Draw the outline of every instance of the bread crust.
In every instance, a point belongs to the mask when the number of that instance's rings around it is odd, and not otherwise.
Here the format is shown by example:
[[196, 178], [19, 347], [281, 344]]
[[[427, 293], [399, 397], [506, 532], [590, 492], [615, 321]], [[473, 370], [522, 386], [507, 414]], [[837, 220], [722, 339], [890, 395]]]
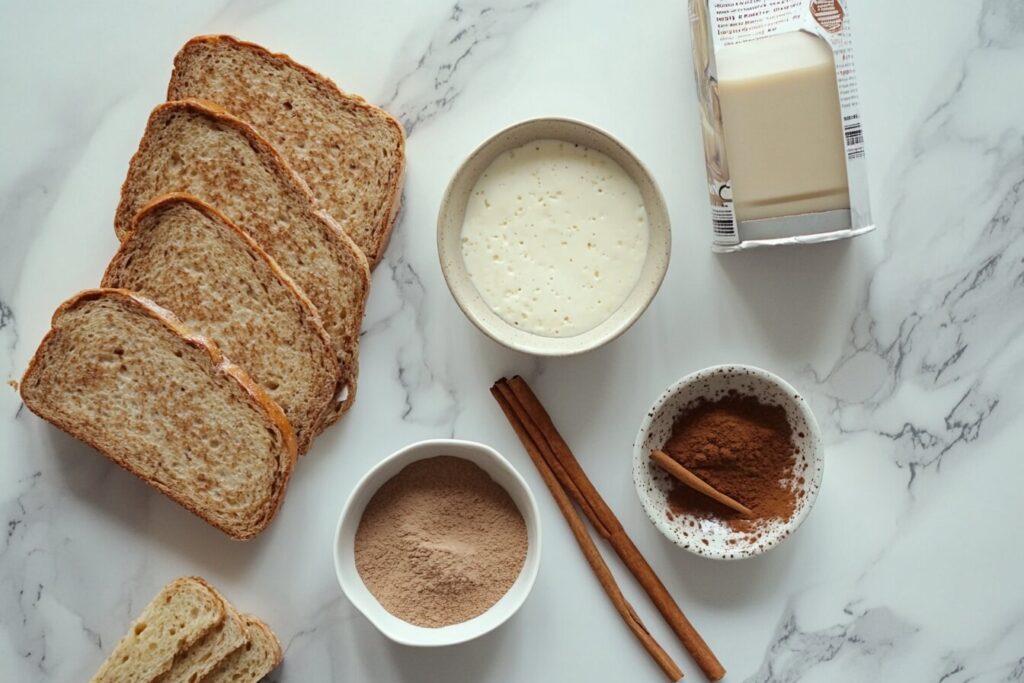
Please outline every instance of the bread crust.
[[[350, 355], [352, 362], [352, 368], [343, 368], [340, 363], [338, 390], [332, 403], [327, 406], [321, 415], [316, 434], [320, 434], [327, 428], [337, 422], [351, 407], [355, 400], [358, 378], [361, 325], [359, 329], [352, 331], [352, 336], [356, 341], [350, 351]], [[366, 293], [358, 303], [357, 318], [361, 323], [365, 316], [365, 308], [368, 297], [370, 282], [370, 274], [369, 265], [364, 256], [363, 262], [366, 266], [364, 273], [364, 289]], [[335, 229], [348, 237], [334, 219], [325, 211], [317, 208], [316, 212], [322, 220], [333, 225]], [[346, 386], [348, 391], [344, 399], [337, 400]], [[348, 238], [353, 248], [361, 254], [361, 252], [352, 240]]]
[[[219, 349], [213, 342], [188, 330], [171, 312], [152, 301], [127, 290], [100, 288], [83, 290], [59, 306], [51, 318], [51, 327], [34, 354], [22, 378], [20, 392], [25, 405], [38, 415], [71, 436], [87, 444], [116, 464], [145, 482], [197, 516], [234, 539], [241, 540], [251, 539], [263, 531], [276, 514], [281, 504], [297, 455], [297, 446], [293, 429], [281, 410], [248, 375], [245, 371], [224, 358]], [[129, 463], [118, 460], [69, 424], [61, 420], [54, 420], [40, 414], [25, 396], [25, 389], [31, 376], [41, 361], [42, 351], [53, 336], [58, 333], [57, 322], [62, 315], [85, 302], [105, 298], [121, 299], [128, 302], [138, 310], [160, 323], [190, 346], [203, 351], [209, 356], [214, 371], [230, 377], [242, 390], [248, 401], [264, 414], [271, 426], [282, 435], [283, 454], [279, 453], [274, 495], [264, 515], [242, 529], [233, 529], [217, 523], [204, 511], [178, 496], [176, 492], [140, 472]]]
[[185, 43], [174, 59], [174, 66], [167, 90], [167, 100], [177, 100], [175, 92], [179, 84], [179, 61], [184, 59], [189, 48], [201, 44], [225, 43], [255, 52], [264, 57], [285, 63], [317, 84], [321, 85], [340, 98], [350, 101], [356, 106], [382, 117], [399, 135], [399, 161], [388, 180], [389, 193], [383, 222], [372, 229], [376, 238], [374, 249], [365, 254], [372, 269], [380, 262], [389, 243], [400, 207], [406, 166], [405, 152], [406, 138], [404, 128], [399, 120], [384, 109], [369, 103], [361, 96], [345, 92], [330, 78], [296, 61], [285, 53], [273, 52], [258, 44], [242, 40], [230, 34], [197, 35]]
[[243, 619], [247, 625], [258, 629], [264, 633], [268, 641], [274, 649], [274, 662], [271, 671], [279, 666], [283, 660], [283, 650], [279, 640], [274, 632], [267, 624], [257, 617], [250, 615], [242, 615]]
[[[151, 113], [141, 141], [129, 164], [129, 170], [121, 187], [120, 200], [115, 215], [115, 230], [122, 243], [131, 231], [133, 215], [131, 211], [132, 171], [148, 151], [151, 138], [150, 133], [156, 121], [166, 112], [180, 111], [197, 113], [237, 130], [254, 148], [258, 154], [266, 155], [272, 161], [275, 171], [282, 180], [295, 186], [308, 201], [313, 214], [322, 225], [328, 241], [351, 256], [356, 261], [363, 293], [354, 319], [362, 322], [370, 284], [369, 263], [362, 251], [341, 227], [320, 208], [311, 189], [269, 142], [252, 126], [230, 114], [217, 104], [203, 100], [187, 99], [159, 104]], [[348, 389], [348, 396], [336, 409], [332, 406], [326, 411], [318, 433], [338, 419], [354, 403], [358, 381], [358, 347], [360, 330], [358, 326], [348, 331], [354, 345], [350, 352], [352, 368], [344, 364], [340, 371]]]
[[[142, 612], [132, 621], [128, 631], [116, 644], [95, 674], [90, 679], [90, 683], [99, 679], [101, 675], [108, 674], [106, 670], [114, 653], [121, 644], [133, 633], [135, 624], [139, 622], [146, 610], [158, 596], [169, 590], [180, 590], [179, 584], [195, 583], [207, 591], [217, 606], [218, 618], [206, 629], [197, 633], [195, 639], [182, 642], [182, 650], [192, 646], [221, 625], [228, 616], [229, 605], [224, 597], [219, 593], [204, 579], [198, 576], [186, 576], [174, 579], [160, 589], [154, 597], [147, 603]], [[161, 671], [155, 672], [157, 681], [173, 668], [174, 658], [172, 657]]]
[[242, 614], [238, 613], [234, 606], [218, 591], [198, 577], [189, 577], [198, 579], [221, 600], [224, 606], [224, 615], [219, 624], [208, 630], [203, 636], [192, 643], [179, 649], [172, 661], [171, 666], [150, 683], [166, 683], [176, 672], [177, 678], [181, 678], [181, 671], [175, 670], [189, 654], [193, 647], [200, 647], [205, 638], [214, 636], [214, 632], [220, 628], [227, 628], [231, 622], [236, 623], [243, 638], [229, 650], [225, 651], [220, 659], [204, 663], [198, 671], [193, 671], [192, 676], [199, 674], [198, 678], [189, 679], [200, 681], [223, 661], [227, 657], [248, 643], [247, 624]]
[[[251, 645], [258, 647], [260, 656], [258, 660], [250, 658], [248, 650], [236, 651], [235, 655], [222, 660], [217, 667], [213, 669], [203, 681], [214, 681], [221, 683], [232, 681], [254, 682], [262, 679], [279, 666], [283, 658], [283, 652], [279, 641], [271, 629], [259, 619], [251, 615], [243, 614], [242, 618]], [[262, 657], [264, 648], [268, 650], [266, 660]]]
[[[187, 204], [213, 221], [223, 224], [247, 245], [270, 269], [277, 278], [298, 300], [306, 317], [312, 320], [318, 335], [328, 348], [332, 349], [330, 357], [335, 377], [334, 399], [323, 406], [321, 416], [336, 413], [340, 416], [352, 401], [337, 401], [337, 397], [351, 380], [343, 371], [317, 309], [305, 293], [279, 265], [247, 232], [239, 227], [220, 211], [198, 198], [188, 193], [175, 192], [162, 195], [152, 200], [136, 213], [121, 246], [108, 265], [101, 282], [102, 287], [117, 287], [112, 282], [125, 257], [130, 253], [132, 240], [140, 223], [150, 215], [175, 204]], [[298, 440], [299, 455], [304, 455], [310, 448], [313, 437], [321, 431], [324, 425], [321, 419], [310, 432]]]

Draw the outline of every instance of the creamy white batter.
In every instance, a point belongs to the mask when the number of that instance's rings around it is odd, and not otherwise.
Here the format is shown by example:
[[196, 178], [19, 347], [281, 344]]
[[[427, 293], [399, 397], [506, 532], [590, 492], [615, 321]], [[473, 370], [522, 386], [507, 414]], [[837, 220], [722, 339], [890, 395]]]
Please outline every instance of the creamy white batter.
[[622, 305], [638, 281], [646, 256], [649, 238], [647, 217], [639, 187], [613, 159], [595, 150], [556, 140], [541, 140], [503, 153], [486, 169], [471, 192], [462, 228], [462, 253], [469, 276], [489, 307], [508, 323], [538, 335], [568, 337], [590, 330], [608, 318]]

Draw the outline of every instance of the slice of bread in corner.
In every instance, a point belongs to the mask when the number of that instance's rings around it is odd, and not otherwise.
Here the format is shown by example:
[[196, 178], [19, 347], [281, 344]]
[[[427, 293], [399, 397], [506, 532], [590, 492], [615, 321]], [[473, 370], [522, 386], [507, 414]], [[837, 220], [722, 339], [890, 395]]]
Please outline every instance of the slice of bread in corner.
[[249, 641], [247, 645], [237, 650], [226, 658], [214, 671], [200, 681], [200, 683], [255, 683], [275, 669], [282, 661], [283, 655], [279, 641], [267, 625], [254, 617], [245, 615]]
[[212, 339], [230, 360], [244, 368], [282, 409], [295, 430], [300, 454], [307, 451], [320, 421], [340, 388], [339, 366], [327, 334], [313, 305], [271, 258], [248, 235], [213, 208], [190, 195], [174, 194], [158, 198], [137, 213], [132, 229], [107, 268], [102, 287], [130, 289], [168, 308], [193, 331]]
[[53, 317], [51, 331], [44, 337], [20, 383], [21, 396], [31, 411], [82, 441], [233, 538], [248, 539], [262, 531], [277, 512], [295, 461], [296, 447], [293, 430], [281, 410], [242, 369], [224, 360], [216, 345], [186, 329], [170, 312], [127, 290], [101, 289], [83, 291], [59, 307]]
[[155, 596], [90, 681], [92, 683], [149, 683], [172, 667], [176, 653], [191, 646], [222, 623], [226, 615], [226, 605], [220, 596], [198, 577], [184, 577], [172, 581]]
[[230, 655], [248, 643], [247, 626], [242, 616], [220, 595], [225, 604], [226, 612], [223, 622], [190, 647], [178, 653], [170, 670], [155, 679], [152, 683], [195, 683], [201, 680]]
[[291, 60], [287, 55], [271, 53], [263, 47], [228, 36], [199, 36], [189, 41], [176, 56], [168, 90], [168, 100], [196, 98], [214, 102], [261, 131], [311, 187], [319, 202], [346, 230], [374, 265], [380, 260], [387, 245], [399, 204], [404, 165], [404, 132], [400, 123], [387, 112], [367, 103], [360, 97], [342, 92], [333, 81]]
[[[213, 105], [192, 100], [162, 104], [153, 111], [137, 152], [131, 160], [115, 218], [115, 228], [122, 241], [129, 235], [134, 215], [153, 199], [171, 192], [190, 193], [218, 210], [251, 236], [301, 288], [317, 308], [340, 363], [350, 379], [343, 408], [347, 408], [355, 397], [359, 335], [369, 283], [368, 263], [357, 246], [325, 212], [319, 209], [308, 187], [255, 129]], [[338, 418], [337, 412], [323, 426]]]

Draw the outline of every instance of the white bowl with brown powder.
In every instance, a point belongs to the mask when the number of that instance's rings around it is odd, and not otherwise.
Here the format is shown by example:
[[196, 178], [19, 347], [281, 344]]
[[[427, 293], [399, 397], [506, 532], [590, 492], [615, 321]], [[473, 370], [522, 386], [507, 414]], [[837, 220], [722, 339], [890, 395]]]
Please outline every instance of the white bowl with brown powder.
[[518, 610], [531, 590], [540, 562], [540, 525], [536, 503], [525, 481], [504, 457], [484, 444], [455, 440], [429, 440], [410, 445], [383, 460], [359, 481], [341, 513], [336, 536], [335, 563], [340, 586], [353, 605], [389, 638], [403, 644], [421, 646], [451, 645], [473, 639], [501, 625]]

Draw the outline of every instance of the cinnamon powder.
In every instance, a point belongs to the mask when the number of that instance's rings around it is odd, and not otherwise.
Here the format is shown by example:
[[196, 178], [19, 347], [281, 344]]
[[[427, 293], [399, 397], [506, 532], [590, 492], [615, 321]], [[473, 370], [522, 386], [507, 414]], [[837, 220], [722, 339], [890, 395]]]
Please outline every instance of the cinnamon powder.
[[685, 410], [676, 420], [670, 439], [663, 449], [681, 464], [716, 489], [751, 509], [754, 517], [748, 518], [674, 480], [669, 499], [670, 514], [688, 513], [698, 517], [722, 519], [735, 531], [753, 532], [768, 519], [788, 520], [794, 513], [798, 499], [797, 485], [801, 483], [794, 472], [797, 452], [793, 442], [792, 428], [783, 407], [763, 404], [755, 397], [732, 392], [723, 398], [713, 401], [700, 401]]
[[388, 612], [410, 623], [426, 627], [439, 627], [465, 621], [484, 613], [510, 589], [524, 565], [528, 540], [524, 519], [508, 493], [477, 465], [458, 457], [438, 456], [409, 464], [375, 493], [363, 513], [355, 538], [355, 564], [366, 586]]

